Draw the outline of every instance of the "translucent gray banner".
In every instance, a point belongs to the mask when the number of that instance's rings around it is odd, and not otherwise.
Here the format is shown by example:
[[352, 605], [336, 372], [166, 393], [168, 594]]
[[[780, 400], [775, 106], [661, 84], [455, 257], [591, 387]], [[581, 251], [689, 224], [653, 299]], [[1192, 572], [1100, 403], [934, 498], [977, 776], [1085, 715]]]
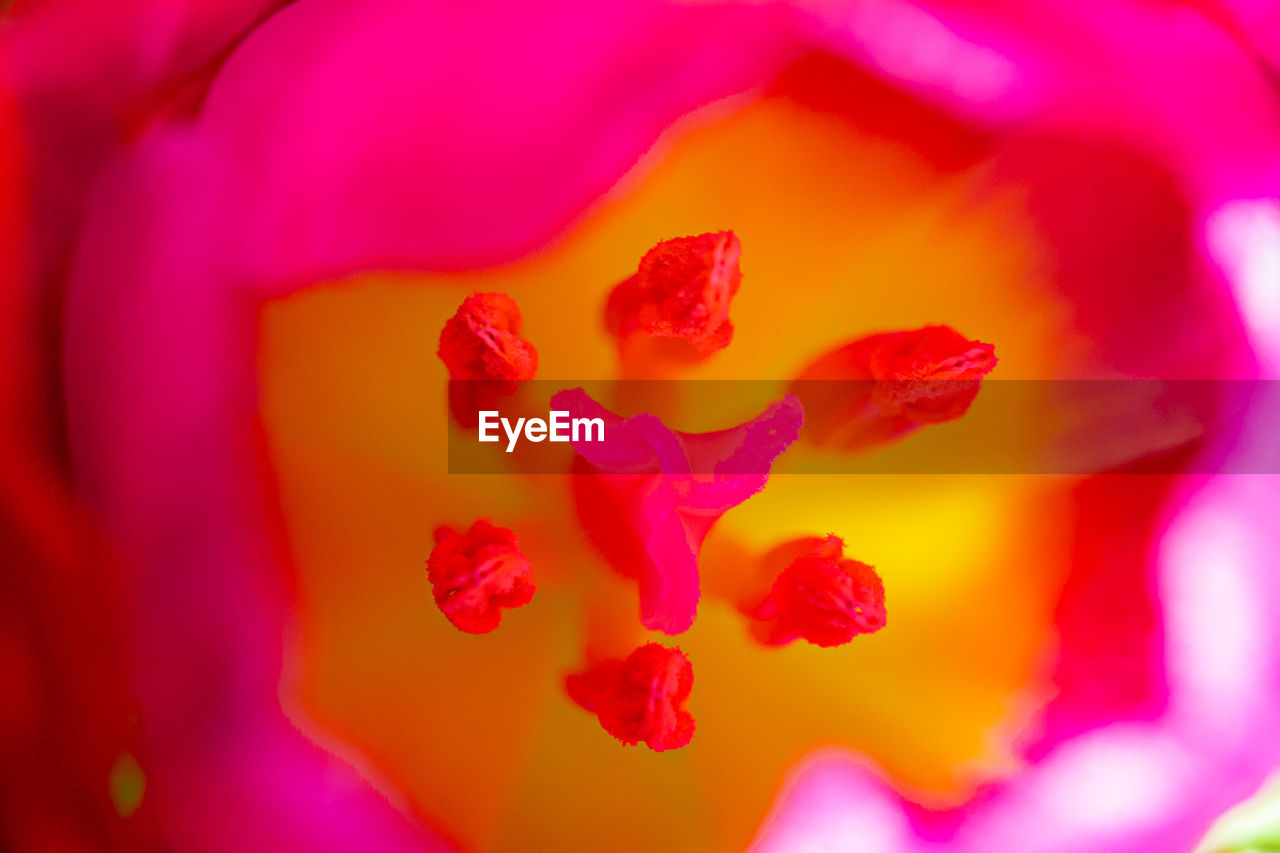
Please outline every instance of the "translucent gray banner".
[[[537, 381], [521, 383], [450, 382], [448, 471], [455, 474], [546, 474], [583, 473], [691, 475], [836, 474], [1007, 474], [1074, 475], [1108, 472], [1280, 474], [1280, 382], [1197, 380], [616, 381]], [[1244, 413], [1275, 420], [1279, 428], [1239, 443]]]

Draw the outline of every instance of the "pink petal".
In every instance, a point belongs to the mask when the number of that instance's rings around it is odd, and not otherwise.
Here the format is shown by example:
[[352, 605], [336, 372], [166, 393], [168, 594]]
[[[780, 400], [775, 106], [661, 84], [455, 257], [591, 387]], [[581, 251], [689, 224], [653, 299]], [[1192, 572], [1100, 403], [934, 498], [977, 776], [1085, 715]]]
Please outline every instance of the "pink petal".
[[707, 102], [741, 92], [773, 73], [788, 50], [778, 8], [766, 5], [672, 5], [635, 0], [607, 3], [469, 5], [396, 0], [371, 4], [354, 0], [314, 0], [289, 7], [258, 31], [230, 61], [211, 92], [203, 127], [236, 165], [229, 204], [250, 239], [244, 244], [240, 279], [287, 288], [365, 268], [455, 268], [489, 264], [530, 251], [557, 233], [615, 182], [675, 118]]

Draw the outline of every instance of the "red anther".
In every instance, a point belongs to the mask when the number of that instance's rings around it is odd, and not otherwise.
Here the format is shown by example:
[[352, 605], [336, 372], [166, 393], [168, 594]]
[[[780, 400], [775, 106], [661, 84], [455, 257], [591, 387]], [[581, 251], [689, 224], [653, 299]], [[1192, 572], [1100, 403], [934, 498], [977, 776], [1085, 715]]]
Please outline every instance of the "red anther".
[[609, 660], [566, 678], [566, 690], [576, 703], [597, 715], [603, 728], [627, 746], [643, 742], [657, 752], [686, 746], [694, 735], [695, 720], [683, 706], [691, 693], [693, 677], [692, 667], [686, 655], [678, 648], [667, 648], [657, 643], [650, 643], [636, 649], [624, 660]]
[[520, 311], [513, 299], [503, 293], [476, 293], [466, 298], [441, 332], [438, 354], [448, 369], [452, 380], [495, 380], [510, 382], [530, 380], [536, 373], [538, 358], [536, 348], [519, 336], [522, 319]]
[[884, 380], [943, 379], [977, 379], [986, 375], [996, 364], [993, 345], [968, 339], [949, 327], [942, 325], [933, 325], [912, 331], [875, 336], [877, 345], [870, 354], [868, 366], [872, 378]]
[[883, 333], [861, 338], [825, 354], [802, 371], [791, 390], [805, 405], [809, 439], [821, 445], [836, 445], [852, 450], [900, 438], [923, 425], [949, 421], [963, 416], [978, 395], [981, 379], [997, 365], [993, 345], [966, 338], [947, 326], [933, 325], [910, 331]]
[[510, 529], [479, 520], [463, 535], [444, 525], [435, 531], [436, 544], [428, 560], [428, 572], [436, 603], [449, 621], [462, 631], [477, 634], [489, 633], [500, 625], [502, 608], [516, 608], [528, 603], [535, 593], [530, 562], [520, 550], [516, 535]]
[[870, 355], [868, 367], [876, 384], [874, 399], [885, 412], [900, 411], [917, 423], [943, 422], [961, 416], [968, 410], [978, 392], [978, 381], [993, 369], [997, 362], [992, 345], [968, 339], [946, 326], [925, 326], [918, 330], [886, 336]]
[[650, 250], [641, 259], [637, 274], [618, 285], [611, 294], [606, 309], [607, 326], [619, 338], [637, 331], [655, 337], [682, 338], [702, 353], [724, 348], [732, 340], [733, 326], [728, 316], [731, 300], [739, 289], [742, 277], [739, 265], [742, 244], [730, 230], [665, 240]]
[[827, 647], [845, 644], [858, 635], [878, 631], [886, 625], [885, 593], [883, 583], [873, 567], [855, 560], [843, 558], [843, 540], [831, 534], [824, 539], [814, 539], [808, 553], [791, 562], [776, 579], [768, 596], [753, 614], [753, 634], [766, 645], [784, 645], [799, 637], [815, 645]]

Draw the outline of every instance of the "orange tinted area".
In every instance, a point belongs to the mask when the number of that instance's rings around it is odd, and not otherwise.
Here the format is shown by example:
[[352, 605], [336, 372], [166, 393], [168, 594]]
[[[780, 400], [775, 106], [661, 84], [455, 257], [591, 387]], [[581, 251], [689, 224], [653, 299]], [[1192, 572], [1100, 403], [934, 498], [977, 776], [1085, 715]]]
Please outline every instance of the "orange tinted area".
[[[865, 752], [911, 796], [951, 803], [1009, 763], [1008, 739], [1041, 699], [1035, 686], [1050, 642], [1050, 614], [1064, 572], [1063, 481], [1012, 477], [853, 477], [776, 475], [764, 492], [727, 513], [703, 550], [706, 591], [694, 629], [676, 640], [693, 661], [696, 737], [685, 749], [662, 754], [622, 746], [563, 694], [562, 675], [580, 667], [585, 642], [643, 643], [633, 586], [611, 574], [580, 531], [562, 477], [449, 476], [445, 472], [445, 370], [435, 354], [440, 328], [473, 290], [513, 295], [525, 316], [522, 334], [539, 349], [541, 380], [615, 377], [617, 355], [600, 316], [608, 293], [661, 238], [732, 228], [742, 241], [743, 284], [733, 303], [734, 343], [687, 373], [688, 377], [787, 379], [824, 350], [874, 332], [942, 323], [996, 346], [999, 378], [1043, 377], [1059, 332], [1060, 307], [1037, 288], [1013, 203], [971, 201], [964, 176], [946, 175], [909, 149], [781, 97], [704, 115], [671, 136], [559, 243], [524, 261], [495, 270], [443, 275], [367, 275], [273, 303], [264, 311], [261, 358], [264, 411], [299, 578], [298, 678], [284, 690], [316, 724], [356, 745], [433, 822], [471, 849], [503, 850], [619, 850], [737, 850], [749, 841], [789, 766], [816, 747], [835, 744]], [[788, 539], [828, 533], [844, 537], [847, 556], [876, 566], [887, 588], [888, 628], [838, 649], [753, 644], [733, 602], [758, 556]], [[533, 566], [538, 594], [487, 636], [467, 636], [451, 626], [433, 605], [424, 565], [437, 524], [468, 524], [479, 516], [513, 528]]]

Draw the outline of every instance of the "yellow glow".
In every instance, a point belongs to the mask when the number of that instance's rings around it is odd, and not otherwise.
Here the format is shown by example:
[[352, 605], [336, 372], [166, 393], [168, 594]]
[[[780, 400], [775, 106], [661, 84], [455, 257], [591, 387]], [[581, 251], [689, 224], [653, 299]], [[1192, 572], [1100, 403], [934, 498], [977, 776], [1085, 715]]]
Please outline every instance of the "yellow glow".
[[[297, 693], [309, 716], [363, 750], [431, 820], [467, 846], [483, 850], [594, 849], [738, 850], [748, 841], [790, 764], [816, 746], [835, 743], [868, 753], [901, 787], [936, 801], [963, 797], [979, 768], [997, 772], [1007, 760], [997, 736], [1026, 712], [1063, 569], [1062, 482], [1013, 478], [778, 476], [763, 493], [727, 515], [706, 544], [708, 587], [732, 597], [735, 570], [787, 538], [833, 532], [847, 539], [850, 555], [879, 567], [888, 588], [889, 628], [839, 649], [763, 649], [750, 642], [732, 603], [709, 593], [693, 630], [677, 641], [694, 657], [697, 734], [691, 747], [670, 755], [620, 747], [562, 694], [559, 678], [579, 663], [588, 619], [615, 612], [639, 642], [632, 588], [611, 576], [580, 533], [560, 478], [450, 477], [444, 473], [444, 371], [434, 354], [440, 328], [469, 291], [502, 290], [516, 297], [541, 356], [540, 378], [587, 379], [615, 376], [615, 353], [600, 320], [605, 295], [662, 238], [730, 227], [742, 238], [744, 283], [732, 313], [738, 334], [732, 346], [689, 375], [710, 378], [786, 378], [821, 351], [863, 334], [942, 321], [997, 346], [1002, 378], [1041, 376], [1058, 334], [1060, 308], [1036, 288], [1011, 206], [974, 207], [961, 179], [943, 177], [911, 152], [775, 98], [690, 132], [546, 252], [501, 269], [446, 275], [368, 275], [269, 305], [261, 329], [264, 413], [298, 572], [301, 647]], [[540, 579], [537, 596], [493, 634], [475, 638], [453, 630], [433, 606], [424, 567], [437, 523], [468, 523], [482, 515], [516, 529]]]

